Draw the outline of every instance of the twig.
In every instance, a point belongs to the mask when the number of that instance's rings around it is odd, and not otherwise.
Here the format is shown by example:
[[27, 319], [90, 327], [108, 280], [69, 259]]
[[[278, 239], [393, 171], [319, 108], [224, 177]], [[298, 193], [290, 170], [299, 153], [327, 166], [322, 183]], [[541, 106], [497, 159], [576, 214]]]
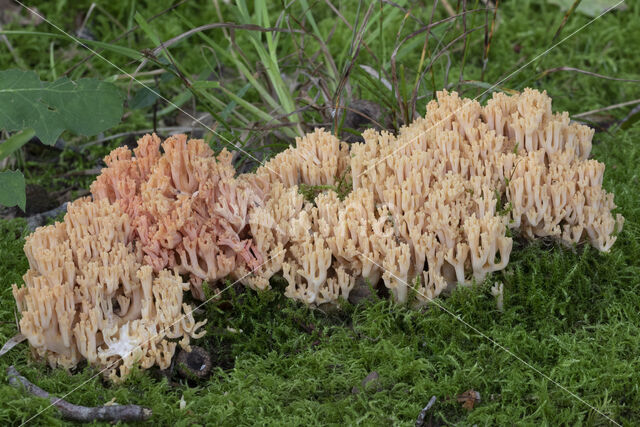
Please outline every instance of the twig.
[[[253, 24], [240, 24], [229, 22], [220, 22], [207, 24], [191, 29], [172, 38], [160, 44], [160, 45], [149, 51], [146, 55], [142, 55], [142, 60], [133, 74], [140, 73], [149, 61], [155, 62], [154, 59], [164, 50], [166, 50], [174, 44], [192, 36], [193, 34], [214, 29], [236, 29], [269, 33], [270, 32], [296, 33], [305, 34], [302, 30], [291, 29], [275, 27], [263, 27]], [[185, 79], [188, 87], [192, 84]], [[176, 71], [180, 74], [180, 71], [176, 66]]]
[[137, 73], [127, 74], [118, 74], [114, 77], [117, 79], [129, 79], [132, 77], [136, 77], [153, 76], [166, 73], [166, 70], [162, 69], [155, 69], [157, 70], [145, 71]]
[[98, 175], [102, 172], [102, 167], [96, 167], [94, 168], [76, 171], [71, 171], [63, 174], [62, 177], [81, 176], [87, 176]]
[[[353, 27], [349, 21], [340, 13], [339, 9], [334, 6], [329, 0], [324, 0], [330, 8], [340, 19], [349, 29], [350, 31], [354, 31]], [[375, 62], [379, 64], [381, 62], [372, 50], [364, 40], [360, 41], [369, 55], [373, 58]], [[334, 64], [331, 64], [334, 71], [337, 76], [337, 69]], [[327, 46], [324, 43], [320, 43], [320, 45], [324, 50]], [[390, 4], [395, 7], [396, 5], [392, 2], [384, 2]], [[383, 68], [382, 73], [389, 77]], [[302, 24], [296, 20], [297, 23], [302, 26]], [[330, 54], [328, 58], [331, 58]], [[334, 28], [335, 31], [335, 25]]]
[[48, 211], [47, 211], [32, 215], [27, 218], [27, 226], [30, 231], [35, 231], [35, 229], [45, 224], [46, 221], [50, 218], [56, 217], [58, 215], [66, 211], [67, 207], [67, 203], [62, 204], [62, 205]]
[[612, 77], [592, 72], [572, 67], [563, 66], [561, 67], [554, 68], [543, 71], [538, 78], [538, 80], [544, 77], [549, 74], [560, 71], [565, 71], [576, 72], [584, 74], [591, 76], [605, 79], [609, 80], [625, 82], [640, 83], [640, 80], [634, 79], [628, 79]]
[[31, 394], [41, 398], [48, 399], [54, 406], [58, 408], [64, 417], [70, 420], [82, 422], [105, 421], [124, 421], [128, 422], [137, 421], [143, 421], [149, 419], [152, 414], [152, 410], [136, 405], [115, 405], [95, 407], [88, 407], [75, 405], [51, 395], [29, 381], [18, 372], [13, 365], [7, 368], [7, 372], [9, 383], [14, 387], [18, 389], [21, 385]]
[[[347, 85], [350, 74], [358, 56], [361, 48], [366, 27], [373, 11], [374, 3], [371, 4], [365, 13], [361, 24], [357, 32], [355, 32], [352, 41], [350, 48], [351, 59], [349, 63], [345, 68], [334, 95], [332, 102], [336, 111], [341, 105], [341, 95], [343, 90]], [[334, 116], [334, 127], [336, 132], [338, 131], [339, 115]], [[357, 29], [357, 24], [353, 26]]]
[[635, 100], [629, 101], [617, 104], [612, 105], [598, 109], [585, 112], [574, 115], [572, 115], [572, 118], [578, 118], [588, 116], [593, 114], [615, 109], [631, 105], [640, 104], [640, 99]]
[[[496, 27], [497, 21], [497, 15], [499, 4], [499, 0], [496, 0], [495, 6], [493, 12], [493, 16], [491, 26], [488, 35], [485, 31], [485, 47], [483, 53], [483, 63], [480, 81], [484, 81], [484, 75], [488, 61], [491, 44]], [[489, 10], [487, 7], [487, 12]]]
[[616, 126], [621, 127], [632, 117], [640, 113], [640, 105], [637, 105], [633, 108], [632, 108], [626, 116], [616, 124]]
[[448, 15], [452, 17], [456, 15], [456, 12], [447, 0], [442, 0], [441, 2], [448, 14]]
[[19, 344], [27, 339], [23, 334], [19, 333], [13, 337], [8, 340], [2, 347], [0, 350], [0, 356], [4, 355], [6, 353]]
[[[13, 57], [13, 58], [16, 63], [17, 64], [22, 66], [24, 63], [21, 59], [17, 54], [15, 50], [9, 40], [5, 34], [1, 34], [0, 38], [4, 43], [7, 47]], [[0, 31], [4, 30], [3, 29], [1, 24], [0, 27]]]
[[[431, 33], [431, 31], [426, 31], [425, 35], [425, 39], [418, 67], [418, 73], [417, 73], [411, 100], [411, 117], [414, 117], [416, 113], [416, 107], [418, 92], [420, 85], [420, 78], [422, 75], [421, 71], [427, 51], [430, 57], [431, 55], [431, 50], [429, 47], [429, 36]], [[434, 2], [430, 17], [429, 24], [430, 26], [433, 22], [434, 15], [438, 0], [434, 0]], [[435, 91], [435, 77], [433, 72], [433, 68], [430, 69], [431, 73], [433, 90], [433, 99], [436, 96]]]
[[[116, 139], [121, 137], [125, 137], [131, 135], [137, 135], [149, 133], [154, 132], [154, 129], [142, 129], [144, 130], [132, 131], [128, 131], [111, 135], [107, 137], [100, 138], [94, 141], [91, 141], [84, 144], [80, 147], [83, 149], [87, 147], [99, 144]], [[155, 130], [159, 133], [169, 132], [170, 133], [192, 132], [195, 130], [193, 127], [179, 126], [172, 127], [159, 127]]]
[[[430, 21], [430, 23], [411, 33], [406, 36], [400, 41], [398, 41], [400, 33], [399, 31], [397, 34], [395, 46], [390, 59], [391, 69], [391, 74], [393, 86], [397, 88], [398, 82], [396, 68], [396, 57], [401, 47], [410, 40], [426, 31], [431, 31], [431, 29], [436, 27], [441, 24], [452, 21], [461, 16], [472, 13], [483, 11], [484, 9], [473, 9], [471, 10], [466, 10], [459, 14], [434, 22]], [[431, 56], [429, 65], [423, 69], [420, 75], [419, 82], [423, 80], [425, 74], [440, 56], [447, 53], [448, 49], [460, 39], [467, 36], [470, 33], [484, 27], [483, 25], [464, 32], [463, 34], [457, 37], [436, 54]], [[396, 98], [398, 103], [401, 104], [401, 99], [399, 90], [396, 90], [397, 94]]]
[[562, 31], [562, 30], [568, 21], [569, 18], [580, 4], [582, 0], [574, 0], [573, 4], [570, 7], [565, 14], [561, 23], [554, 36], [551, 43], [555, 42], [558, 37]]
[[424, 424], [428, 410], [431, 408], [436, 401], [436, 396], [432, 396], [427, 405], [423, 408], [418, 417], [415, 423], [416, 427], [422, 427]]
[[96, 6], [96, 2], [92, 2], [87, 13], [86, 13], [85, 17], [80, 26], [76, 31], [76, 34], [79, 35], [83, 33], [86, 26], [93, 11]]
[[[159, 103], [159, 99], [156, 97], [155, 101], [153, 105], [153, 132], [156, 133], [157, 131], [157, 115]], [[157, 76], [154, 76], [154, 78], [155, 86], [158, 87], [158, 80]], [[167, 56], [170, 58], [169, 54]]]
[[364, 71], [375, 79], [380, 81], [389, 91], [393, 90], [391, 83], [385, 78], [380, 75], [378, 71], [377, 71], [371, 67], [370, 66], [362, 64], [358, 66]]
[[[465, 62], [466, 62], [466, 58], [468, 46], [467, 31], [467, 25], [466, 14], [462, 13], [462, 29], [464, 37], [463, 38], [462, 59], [459, 76], [458, 84], [457, 89], [460, 93], [460, 84], [463, 79]], [[461, 4], [463, 13], [466, 9], [466, 0], [462, 0]], [[486, 22], [485, 24], [485, 33], [486, 31]]]

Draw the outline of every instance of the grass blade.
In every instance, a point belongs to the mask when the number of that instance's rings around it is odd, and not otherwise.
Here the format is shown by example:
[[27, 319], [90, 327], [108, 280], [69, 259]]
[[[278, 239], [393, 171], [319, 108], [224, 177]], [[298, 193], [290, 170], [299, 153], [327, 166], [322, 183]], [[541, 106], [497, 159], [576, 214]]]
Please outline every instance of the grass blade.
[[35, 136], [35, 129], [26, 129], [16, 133], [9, 138], [5, 141], [0, 144], [0, 160], [4, 159], [14, 152], [20, 148]]

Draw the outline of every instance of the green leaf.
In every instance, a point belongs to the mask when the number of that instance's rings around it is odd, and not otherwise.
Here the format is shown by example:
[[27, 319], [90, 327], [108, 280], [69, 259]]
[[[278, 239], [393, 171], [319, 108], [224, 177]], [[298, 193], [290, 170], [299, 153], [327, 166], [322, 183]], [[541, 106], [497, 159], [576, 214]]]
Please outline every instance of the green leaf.
[[141, 87], [134, 95], [129, 103], [129, 108], [134, 109], [142, 109], [150, 106], [154, 104], [158, 97], [157, 91], [153, 91], [146, 87]]
[[53, 145], [64, 130], [68, 130], [76, 134], [91, 136], [108, 129], [119, 123], [123, 112], [123, 99], [121, 91], [113, 84], [93, 79], [82, 79], [74, 82], [65, 77], [51, 83], [41, 81], [34, 71], [13, 70], [0, 71], [0, 105], [4, 106], [0, 112], [0, 127], [10, 131], [32, 128], [43, 143]]
[[0, 144], [0, 160], [5, 158], [25, 144], [35, 136], [35, 130], [31, 129], [26, 129], [13, 135], [8, 139]]
[[17, 205], [25, 212], [26, 204], [25, 181], [23, 174], [19, 171], [7, 171], [3, 172], [0, 172], [0, 204], [9, 207]]

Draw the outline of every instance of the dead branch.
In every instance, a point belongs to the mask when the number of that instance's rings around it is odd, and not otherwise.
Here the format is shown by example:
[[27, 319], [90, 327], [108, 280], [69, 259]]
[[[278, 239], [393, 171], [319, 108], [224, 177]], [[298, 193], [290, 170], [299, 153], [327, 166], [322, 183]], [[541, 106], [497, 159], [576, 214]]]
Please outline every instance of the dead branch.
[[30, 394], [49, 400], [53, 406], [57, 407], [66, 419], [82, 422], [103, 421], [143, 421], [149, 419], [152, 414], [152, 410], [136, 405], [115, 405], [95, 407], [87, 407], [72, 404], [66, 401], [51, 395], [29, 381], [18, 372], [14, 366], [8, 366], [7, 371], [9, 382], [13, 387], [18, 388], [22, 385]]
[[436, 396], [432, 396], [427, 405], [423, 408], [418, 417], [415, 423], [416, 427], [420, 427], [424, 426], [427, 414], [430, 408], [435, 404], [436, 400]]

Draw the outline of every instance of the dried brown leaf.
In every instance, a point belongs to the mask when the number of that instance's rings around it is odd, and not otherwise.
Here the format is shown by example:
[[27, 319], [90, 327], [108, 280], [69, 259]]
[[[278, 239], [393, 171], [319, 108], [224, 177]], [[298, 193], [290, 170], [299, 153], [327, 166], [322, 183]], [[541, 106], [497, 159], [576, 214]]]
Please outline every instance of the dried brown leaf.
[[480, 393], [474, 390], [470, 389], [457, 396], [457, 402], [462, 403], [462, 407], [468, 410], [472, 410], [476, 404], [481, 403], [481, 398]]

